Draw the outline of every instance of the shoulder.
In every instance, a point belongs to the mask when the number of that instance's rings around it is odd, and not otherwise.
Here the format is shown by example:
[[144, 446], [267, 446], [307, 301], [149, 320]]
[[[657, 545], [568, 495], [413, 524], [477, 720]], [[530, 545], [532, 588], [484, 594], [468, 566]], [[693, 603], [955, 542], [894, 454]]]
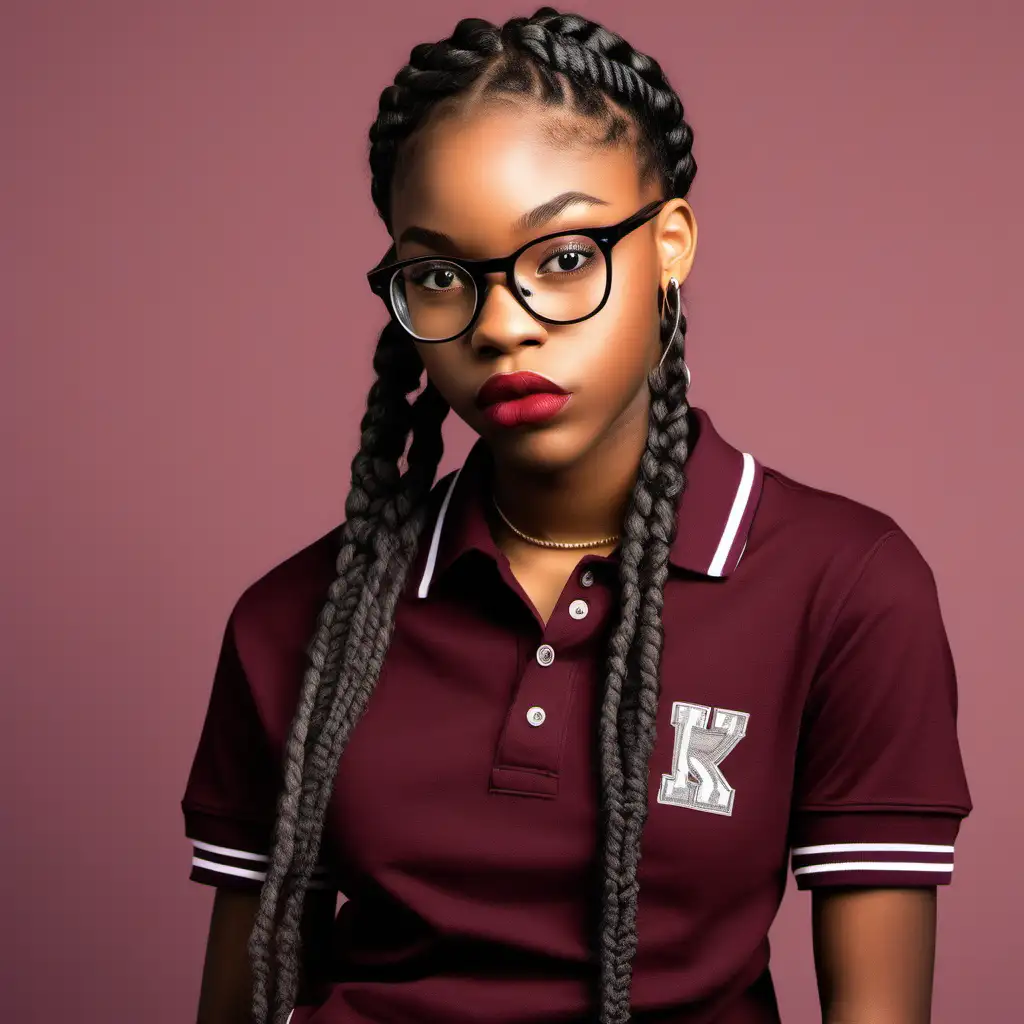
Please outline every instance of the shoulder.
[[765, 467], [762, 490], [751, 532], [751, 544], [765, 547], [784, 546], [790, 560], [810, 566], [828, 563], [853, 568], [860, 565], [881, 548], [903, 551], [906, 561], [912, 553], [923, 560], [907, 533], [890, 513], [843, 494], [823, 489], [797, 480], [771, 467]]
[[901, 528], [890, 514], [846, 495], [823, 489], [795, 479], [774, 468], [766, 466], [756, 522], [760, 530], [787, 536], [800, 535], [804, 546], [817, 552], [834, 554], [844, 550], [862, 553], [884, 536]]
[[240, 661], [248, 669], [261, 662], [276, 661], [283, 652], [303, 652], [312, 636], [317, 616], [325, 601], [334, 578], [342, 531], [339, 525], [266, 570], [244, 589], [231, 611], [229, 627]]
[[847, 496], [802, 483], [773, 468], [765, 467], [762, 490], [751, 530], [743, 568], [752, 574], [759, 568], [778, 580], [779, 588], [790, 586], [800, 589], [821, 614], [817, 624], [827, 628], [842, 608], [850, 605], [854, 595], [863, 611], [900, 604], [907, 608], [933, 606], [935, 598], [935, 580], [928, 562], [904, 528], [887, 512]]
[[[276, 651], [300, 648], [304, 651], [315, 629], [317, 618], [327, 599], [330, 586], [335, 580], [344, 524], [341, 523], [265, 571], [240, 594], [231, 613], [230, 625], [242, 660], [258, 659], [272, 649]], [[458, 471], [454, 471], [436, 481], [428, 500], [428, 515], [425, 538], [428, 542], [439, 509]]]

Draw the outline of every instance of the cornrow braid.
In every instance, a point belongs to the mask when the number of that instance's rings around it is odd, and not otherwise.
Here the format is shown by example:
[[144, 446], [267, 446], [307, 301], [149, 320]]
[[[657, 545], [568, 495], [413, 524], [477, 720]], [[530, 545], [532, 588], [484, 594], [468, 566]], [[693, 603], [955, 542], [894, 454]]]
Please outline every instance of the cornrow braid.
[[[674, 533], [677, 504], [684, 486], [683, 466], [688, 455], [686, 385], [684, 350], [686, 320], [679, 310], [678, 342], [663, 324], [663, 342], [673, 347], [663, 366], [652, 372], [649, 437], [624, 525], [620, 549], [620, 620], [610, 640], [605, 691], [598, 726], [603, 804], [603, 913], [600, 931], [600, 1020], [605, 1024], [628, 1022], [632, 959], [635, 953], [640, 841], [647, 814], [649, 758], [655, 741], [662, 633], [661, 616], [669, 550]], [[519, 41], [536, 59], [575, 82], [589, 83], [632, 112], [655, 146], [668, 195], [686, 195], [697, 171], [692, 151], [693, 132], [684, 121], [682, 103], [669, 85], [658, 63], [635, 51], [621, 37], [583, 18], [544, 8], [528, 21], [517, 26]]]
[[[376, 684], [394, 627], [395, 612], [426, 521], [428, 500], [442, 452], [441, 426], [449, 408], [429, 381], [416, 398], [424, 367], [403, 330], [390, 323], [381, 334], [373, 361], [376, 374], [362, 422], [360, 448], [353, 462], [335, 574], [308, 650], [309, 661], [287, 743], [272, 851], [251, 943], [254, 1024], [283, 1024], [296, 998], [301, 960], [300, 925], [306, 891], [322, 850], [324, 822], [340, 758]], [[648, 438], [623, 526], [619, 567], [620, 611], [608, 646], [605, 683], [597, 728], [600, 760], [602, 881], [597, 940], [597, 999], [600, 1024], [625, 1024], [630, 1018], [631, 963], [635, 952], [640, 842], [647, 811], [648, 762], [655, 740], [662, 633], [661, 615], [669, 552], [688, 452], [684, 317], [673, 312], [662, 324], [662, 342], [672, 349], [648, 378], [651, 397]], [[565, 104], [608, 127], [604, 142], [618, 142], [623, 126], [616, 106], [637, 126], [643, 174], [656, 169], [665, 197], [686, 196], [696, 172], [690, 131], [680, 101], [656, 61], [632, 49], [622, 38], [583, 18], [544, 7], [529, 18], [513, 18], [500, 27], [480, 19], [463, 19], [446, 40], [418, 45], [380, 98], [377, 118], [370, 130], [371, 195], [384, 224], [391, 228], [391, 196], [403, 154], [418, 130], [440, 106], [495, 92], [523, 95], [548, 106]]]
[[369, 131], [370, 147], [371, 195], [383, 221], [390, 228], [390, 194], [399, 147], [421, 123], [428, 111], [441, 100], [459, 94], [478, 78], [491, 59], [501, 52], [500, 35], [493, 25], [481, 19], [461, 19], [450, 38], [437, 43], [422, 43], [413, 48], [409, 63], [396, 74], [393, 84], [380, 95], [377, 119]]
[[685, 119], [683, 105], [656, 60], [633, 49], [623, 38], [596, 23], [574, 14], [564, 14], [545, 6], [528, 20], [517, 22], [517, 42], [539, 62], [577, 83], [591, 86], [630, 109], [636, 118], [649, 144], [653, 145], [662, 162], [666, 189], [669, 196], [686, 196], [698, 169], [692, 152], [693, 132]]

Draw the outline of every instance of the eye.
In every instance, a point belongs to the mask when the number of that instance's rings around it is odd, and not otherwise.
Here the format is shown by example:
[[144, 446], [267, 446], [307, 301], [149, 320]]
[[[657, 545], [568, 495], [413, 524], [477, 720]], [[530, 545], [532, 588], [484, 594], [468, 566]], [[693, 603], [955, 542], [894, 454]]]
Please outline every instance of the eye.
[[456, 290], [462, 285], [459, 273], [454, 266], [447, 264], [429, 264], [412, 267], [408, 277], [414, 285], [427, 291], [441, 292]]
[[538, 268], [538, 273], [549, 274], [566, 274], [580, 272], [594, 256], [594, 250], [580, 245], [575, 245], [547, 257]]

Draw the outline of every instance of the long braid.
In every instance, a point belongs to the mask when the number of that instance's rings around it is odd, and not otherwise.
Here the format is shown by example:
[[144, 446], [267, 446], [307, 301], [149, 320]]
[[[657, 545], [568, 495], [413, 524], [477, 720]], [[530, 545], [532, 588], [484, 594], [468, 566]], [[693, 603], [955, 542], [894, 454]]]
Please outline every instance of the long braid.
[[[381, 336], [374, 362], [378, 377], [371, 389], [362, 425], [361, 445], [352, 465], [352, 485], [346, 504], [346, 518], [337, 565], [339, 576], [330, 589], [309, 653], [311, 663], [305, 677], [286, 750], [284, 788], [279, 803], [273, 850], [250, 946], [254, 973], [253, 1019], [260, 1024], [281, 1021], [294, 1001], [300, 955], [298, 930], [301, 906], [318, 853], [321, 824], [315, 828], [309, 812], [311, 790], [321, 782], [322, 766], [311, 757], [324, 727], [326, 704], [349, 691], [339, 679], [352, 629], [368, 604], [368, 580], [375, 561], [399, 515], [413, 506], [423, 510], [441, 453], [440, 425], [448, 408], [429, 384], [411, 408], [406, 396], [417, 388], [423, 369], [418, 356], [396, 325], [388, 325]], [[404, 557], [387, 561], [394, 578], [403, 580], [416, 551], [409, 548], [407, 534], [399, 548]], [[400, 478], [397, 468], [411, 429], [415, 436], [409, 452], [409, 470]], [[284, 908], [279, 907], [283, 890], [287, 893]]]
[[[250, 945], [254, 976], [253, 1017], [256, 1024], [282, 1024], [296, 997], [301, 953], [299, 931], [303, 902], [321, 850], [323, 826], [340, 756], [375, 687], [394, 627], [395, 610], [426, 521], [426, 502], [442, 452], [440, 428], [448, 407], [430, 383], [412, 404], [408, 398], [420, 383], [422, 364], [400, 329], [390, 324], [381, 335], [374, 363], [377, 374], [364, 414], [360, 449], [354, 460], [336, 574], [308, 650], [310, 659], [288, 741], [272, 854]], [[662, 339], [674, 349], [650, 378], [651, 404], [648, 439], [623, 529], [620, 566], [621, 615], [609, 643], [605, 689], [598, 726], [601, 785], [603, 883], [599, 935], [599, 1017], [602, 1024], [622, 1024], [629, 1019], [631, 964], [636, 946], [637, 878], [641, 835], [646, 816], [648, 762], [655, 739], [662, 634], [661, 615], [668, 554], [688, 450], [683, 346], [686, 324], [681, 316], [679, 335]], [[371, 195], [386, 226], [391, 227], [391, 192], [401, 168], [400, 159], [417, 129], [441, 103], [459, 102], [475, 90], [524, 94], [550, 106], [571, 100], [579, 114], [611, 120], [610, 142], [621, 127], [605, 99], [624, 107], [638, 128], [643, 175], [656, 168], [666, 195], [686, 196], [695, 173], [691, 133], [678, 98], [657, 63], [592, 21], [544, 7], [531, 18], [515, 18], [498, 27], [480, 19], [463, 19], [448, 39], [414, 47], [409, 62], [381, 95], [377, 119], [370, 131]], [[411, 433], [407, 471], [398, 467]]]
[[[677, 504], [684, 487], [683, 467], [688, 455], [686, 385], [684, 369], [685, 320], [680, 311], [678, 336], [669, 335], [676, 310], [663, 330], [663, 343], [672, 346], [663, 366], [652, 372], [649, 383], [651, 395], [649, 434], [632, 498], [624, 520], [620, 554], [620, 619], [610, 640], [605, 690], [598, 727], [602, 791], [604, 898], [600, 931], [599, 1015], [602, 1024], [621, 1024], [629, 1019], [631, 966], [637, 943], [636, 925], [640, 844], [648, 806], [648, 763], [655, 739], [663, 629], [661, 619], [669, 550], [674, 533]], [[692, 153], [693, 132], [685, 121], [682, 104], [655, 60], [636, 52], [619, 36], [583, 18], [545, 8], [517, 27], [519, 41], [535, 58], [576, 83], [589, 83], [634, 113], [653, 146], [668, 195], [686, 196], [697, 170]]]
[[[393, 595], [385, 593], [382, 608], [377, 608], [380, 580], [385, 575], [396, 594], [415, 555], [427, 498], [442, 451], [440, 425], [448, 408], [430, 384], [415, 402], [416, 420], [408, 470], [399, 480], [398, 463], [409, 437], [408, 395], [418, 385], [423, 365], [397, 325], [389, 324], [382, 333], [374, 363], [378, 376], [369, 395], [359, 451], [354, 459], [337, 573], [308, 652], [310, 659], [286, 747], [283, 790], [279, 801], [272, 853], [250, 944], [254, 980], [253, 1017], [256, 1024], [277, 1024], [286, 1014], [297, 990], [300, 956], [299, 921], [322, 830], [327, 774], [333, 782], [337, 759], [330, 765], [330, 751], [343, 745], [379, 674], [379, 664], [393, 625]], [[412, 132], [433, 102], [462, 90], [487, 56], [466, 48], [486, 41], [485, 23], [462, 22], [449, 44], [424, 44], [414, 49], [410, 62], [380, 98], [378, 120], [371, 129], [372, 194], [382, 217], [389, 222], [390, 191], [400, 142]], [[362, 645], [367, 617], [379, 625], [386, 610], [384, 637]], [[414, 366], [414, 380], [402, 369]]]
[[394, 529], [378, 532], [374, 539], [374, 556], [346, 644], [344, 665], [326, 720], [309, 755], [310, 775], [314, 782], [304, 795], [304, 809], [297, 838], [296, 877], [304, 881], [301, 890], [297, 883], [288, 903], [297, 924], [304, 888], [316, 864], [320, 834], [333, 787], [338, 761], [376, 683], [393, 630], [395, 606], [403, 588], [409, 566], [414, 559], [428, 510], [422, 496], [429, 492], [441, 454], [440, 430], [430, 431], [430, 424], [440, 424], [447, 409], [436, 389], [429, 385], [415, 403], [414, 412], [425, 428], [416, 434], [409, 455], [409, 469], [402, 479], [405, 485], [396, 497], [393, 508], [381, 513], [386, 522], [394, 516]]
[[683, 467], [689, 452], [684, 347], [686, 323], [681, 314], [678, 336], [665, 335], [665, 343], [672, 346], [663, 367], [652, 372], [649, 384], [652, 396], [648, 443], [642, 459], [635, 494], [637, 507], [646, 514], [641, 528], [645, 535], [641, 580], [640, 621], [633, 647], [636, 683], [624, 704], [621, 724], [626, 793], [624, 815], [626, 822], [619, 881], [623, 901], [619, 916], [619, 943], [615, 958], [622, 972], [614, 994], [609, 993], [609, 1000], [618, 1010], [609, 1013], [609, 1020], [629, 1020], [629, 974], [624, 965], [631, 964], [637, 945], [636, 924], [641, 833], [648, 813], [648, 767], [656, 736], [663, 630], [662, 613], [669, 552], [675, 532], [677, 504], [685, 485]]
[[[379, 531], [374, 539], [375, 557], [368, 574], [346, 646], [345, 670], [337, 687], [327, 720], [310, 757], [310, 784], [304, 792], [297, 839], [296, 876], [287, 901], [282, 927], [285, 932], [297, 931], [304, 892], [317, 858], [319, 840], [338, 761], [351, 730], [361, 714], [379, 676], [380, 666], [393, 629], [394, 605], [416, 551], [416, 544], [426, 515], [422, 498], [429, 490], [440, 454], [440, 432], [428, 451], [417, 441], [410, 455], [410, 476], [421, 478], [421, 498], [413, 502], [417, 513], [396, 526], [397, 540], [391, 531]], [[428, 389], [416, 405], [426, 422], [440, 423], [445, 408], [434, 389]], [[293, 1000], [285, 994], [291, 989], [290, 979], [282, 972], [285, 982], [280, 1001], [282, 1013]], [[287, 951], [278, 959], [281, 967], [287, 969]], [[399, 509], [408, 503], [400, 493], [396, 503]], [[293, 970], [298, 962], [298, 946], [291, 960]], [[386, 522], [391, 518], [386, 510], [381, 517]]]

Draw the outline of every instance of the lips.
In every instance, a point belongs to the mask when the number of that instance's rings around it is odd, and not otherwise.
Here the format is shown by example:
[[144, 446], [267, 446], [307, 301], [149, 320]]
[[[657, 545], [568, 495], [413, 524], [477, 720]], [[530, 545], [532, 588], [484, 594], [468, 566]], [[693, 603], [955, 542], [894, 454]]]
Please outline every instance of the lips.
[[507, 428], [540, 424], [555, 417], [570, 400], [571, 394], [542, 375], [527, 371], [492, 375], [483, 385], [477, 395], [477, 404], [482, 410], [485, 417], [497, 426]]
[[494, 374], [484, 383], [477, 395], [477, 406], [482, 408], [499, 403], [513, 401], [532, 395], [546, 394], [553, 395], [568, 395], [565, 390], [544, 376], [528, 371], [521, 371], [512, 373]]

